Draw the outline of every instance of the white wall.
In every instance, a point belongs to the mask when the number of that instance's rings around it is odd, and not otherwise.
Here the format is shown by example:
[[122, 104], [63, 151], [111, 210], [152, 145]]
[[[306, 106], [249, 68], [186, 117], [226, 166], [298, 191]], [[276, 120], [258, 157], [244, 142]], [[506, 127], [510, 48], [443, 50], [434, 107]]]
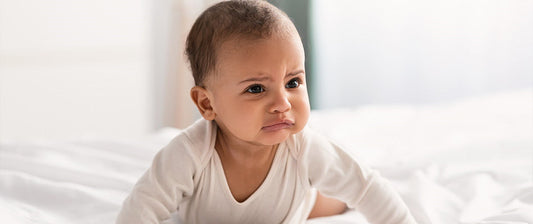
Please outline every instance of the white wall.
[[387, 1], [340, 0], [336, 1], [313, 0], [313, 28], [315, 44], [311, 50], [315, 53], [316, 92], [318, 108], [344, 107], [365, 104], [409, 103], [413, 104], [428, 103], [451, 100], [462, 97], [533, 86], [533, 1], [521, 0], [490, 1], [484, 0], [457, 0], [437, 1], [433, 0]]
[[209, 6], [221, 0], [205, 0], [201, 1], [191, 0], [159, 0], [153, 2], [153, 18], [152, 35], [153, 39], [154, 75], [155, 112], [154, 121], [156, 128], [168, 126], [180, 128], [185, 128], [201, 117], [200, 116], [190, 97], [190, 89], [194, 86], [194, 82], [185, 53], [185, 42], [189, 31], [197, 17]]
[[42, 138], [53, 139], [77, 138], [84, 136], [131, 136], [149, 132], [152, 128], [150, 96], [152, 98], [151, 89], [149, 47], [150, 3], [145, 0], [128, 1], [124, 0], [94, 0], [90, 1], [36, 0], [0, 0], [0, 141]]

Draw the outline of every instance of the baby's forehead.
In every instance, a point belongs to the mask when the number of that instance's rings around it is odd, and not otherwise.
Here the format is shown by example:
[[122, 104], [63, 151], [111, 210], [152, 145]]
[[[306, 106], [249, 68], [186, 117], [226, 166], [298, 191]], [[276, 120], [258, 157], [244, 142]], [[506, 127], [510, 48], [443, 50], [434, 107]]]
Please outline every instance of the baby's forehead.
[[261, 35], [246, 33], [235, 33], [214, 42], [218, 42], [215, 47], [215, 51], [218, 53], [225, 51], [240, 50], [240, 49], [260, 44], [267, 41], [276, 41], [280, 42], [288, 40], [296, 40], [296, 43], [300, 44], [302, 43], [299, 35], [296, 29], [277, 28], [273, 28], [268, 34], [259, 34]]
[[267, 49], [259, 47], [267, 43], [272, 47], [274, 47], [282, 45], [287, 46], [287, 42], [299, 50], [303, 51], [303, 44], [298, 34], [299, 33], [279, 33], [274, 33], [271, 35], [262, 37], [241, 35], [242, 36], [237, 36], [237, 35], [222, 42], [216, 48], [216, 56], [215, 65], [219, 64], [221, 60], [225, 59], [229, 55], [233, 55], [238, 52], [241, 56], [262, 54], [261, 53]]
[[228, 77], [227, 74], [233, 74], [229, 76], [249, 75], [253, 75], [274, 73], [276, 74], [283, 70], [283, 72], [290, 72], [285, 70], [303, 69], [305, 57], [302, 44], [299, 37], [274, 37], [258, 39], [233, 39], [227, 42], [219, 49], [215, 66], [214, 71], [210, 76], [215, 75], [215, 79]]
[[219, 42], [218, 46], [214, 46], [216, 47], [217, 56], [220, 56], [224, 54], [229, 52], [233, 52], [244, 49], [259, 45], [260, 43], [274, 38], [270, 35], [261, 37], [257, 36], [253, 36], [245, 34], [236, 34], [232, 36], [224, 39]]

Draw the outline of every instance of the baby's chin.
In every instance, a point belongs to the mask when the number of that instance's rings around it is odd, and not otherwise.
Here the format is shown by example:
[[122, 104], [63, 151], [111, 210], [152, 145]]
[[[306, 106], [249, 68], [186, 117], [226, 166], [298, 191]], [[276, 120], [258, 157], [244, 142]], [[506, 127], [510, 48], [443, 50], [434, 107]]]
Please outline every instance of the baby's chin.
[[261, 143], [264, 145], [276, 145], [281, 143], [287, 140], [288, 138], [302, 130], [291, 130], [287, 129], [289, 130], [285, 130], [274, 133], [266, 133], [264, 134], [262, 140], [261, 138]]

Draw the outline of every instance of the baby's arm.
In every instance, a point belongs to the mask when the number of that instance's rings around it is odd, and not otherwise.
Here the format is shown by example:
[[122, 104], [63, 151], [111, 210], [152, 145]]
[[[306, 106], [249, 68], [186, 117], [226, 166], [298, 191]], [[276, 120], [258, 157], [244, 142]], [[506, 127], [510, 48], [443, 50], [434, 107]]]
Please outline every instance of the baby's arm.
[[186, 145], [187, 141], [180, 141], [180, 136], [174, 140], [157, 154], [154, 159], [152, 165], [139, 180], [128, 197], [126, 199], [116, 221], [117, 224], [146, 223], [159, 223], [164, 220], [169, 218], [171, 213], [177, 210], [177, 206], [184, 196], [192, 194], [194, 188], [193, 177], [197, 163], [195, 158], [187, 149]]
[[320, 192], [327, 196], [332, 197], [347, 203], [348, 207], [355, 208], [364, 215], [370, 223], [377, 224], [409, 224], [416, 223], [405, 204], [389, 183], [377, 173], [362, 166], [352, 157], [338, 146], [332, 143], [328, 140], [311, 132], [307, 132], [305, 137], [304, 144], [307, 156], [304, 157], [308, 166], [309, 180], [312, 186], [316, 187]]

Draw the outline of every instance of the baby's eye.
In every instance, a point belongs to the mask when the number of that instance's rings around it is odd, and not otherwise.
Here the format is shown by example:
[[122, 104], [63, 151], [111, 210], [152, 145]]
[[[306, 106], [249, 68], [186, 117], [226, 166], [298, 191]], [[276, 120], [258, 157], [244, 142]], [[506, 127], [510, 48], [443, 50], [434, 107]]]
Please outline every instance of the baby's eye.
[[295, 78], [291, 80], [284, 86], [287, 88], [295, 88], [299, 87], [300, 83], [300, 82], [299, 78]]
[[247, 88], [249, 89], [246, 89], [246, 92], [256, 94], [264, 92], [266, 90], [262, 87], [264, 86], [259, 85], [255, 84], [257, 85], [253, 85]]

